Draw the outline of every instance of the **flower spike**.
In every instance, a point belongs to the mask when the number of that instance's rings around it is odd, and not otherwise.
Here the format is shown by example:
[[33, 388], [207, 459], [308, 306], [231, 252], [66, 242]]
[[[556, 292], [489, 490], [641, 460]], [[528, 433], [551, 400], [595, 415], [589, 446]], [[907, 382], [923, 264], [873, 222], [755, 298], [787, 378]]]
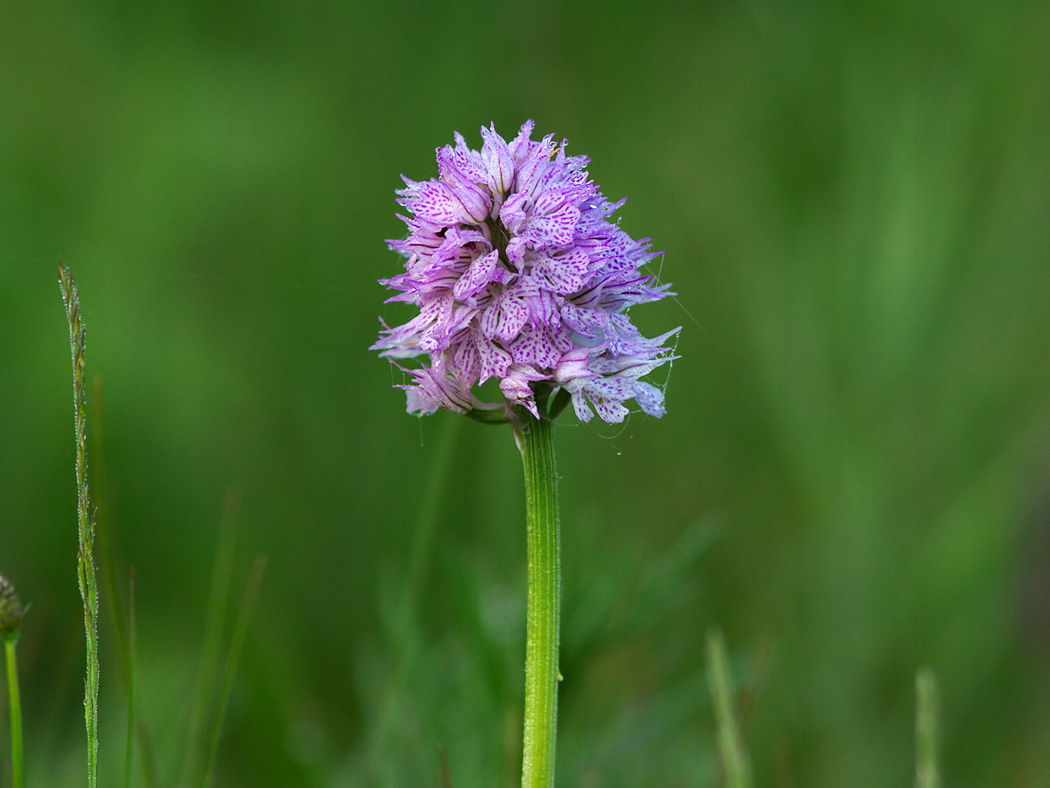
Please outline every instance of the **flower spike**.
[[[639, 269], [656, 256], [648, 239], [634, 240], [608, 219], [624, 202], [608, 203], [586, 171], [587, 157], [566, 155], [566, 142], [556, 143], [552, 134], [534, 142], [531, 119], [509, 143], [492, 127], [481, 127], [482, 150], [472, 150], [457, 131], [454, 145], [436, 149], [439, 178], [418, 182], [405, 177], [398, 201], [407, 211], [408, 238], [388, 241], [390, 248], [407, 258], [404, 273], [379, 281], [397, 294], [387, 300], [416, 304], [420, 314], [402, 326], [384, 328], [373, 348], [408, 373], [412, 382], [399, 386], [407, 391], [408, 412], [424, 415], [442, 408], [459, 413], [481, 412], [491, 422], [494, 408], [503, 407], [506, 419], [516, 422], [527, 413], [538, 419], [547, 396], [560, 394], [561, 408], [571, 399], [576, 415], [586, 422], [596, 413], [608, 423], [620, 423], [630, 411], [624, 403], [632, 399], [643, 412], [658, 417], [664, 414], [663, 391], [639, 378], [674, 358], [672, 348], [663, 346], [680, 328], [651, 339], [636, 330], [625, 313], [635, 304], [659, 300], [673, 294]], [[485, 403], [476, 398], [475, 387], [495, 377], [503, 402]], [[421, 367], [406, 370], [398, 361], [423, 356]]]

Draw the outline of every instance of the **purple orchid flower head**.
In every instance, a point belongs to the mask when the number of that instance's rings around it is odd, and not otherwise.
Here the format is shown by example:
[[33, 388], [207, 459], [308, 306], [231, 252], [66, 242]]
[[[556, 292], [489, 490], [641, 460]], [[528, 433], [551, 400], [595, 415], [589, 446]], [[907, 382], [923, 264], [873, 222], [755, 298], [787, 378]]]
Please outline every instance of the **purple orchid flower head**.
[[[405, 272], [380, 282], [398, 293], [388, 300], [417, 304], [420, 313], [402, 326], [384, 328], [374, 348], [406, 372], [412, 381], [404, 385], [409, 413], [430, 414], [441, 408], [478, 417], [514, 418], [519, 407], [539, 419], [549, 396], [556, 395], [547, 417], [552, 417], [570, 400], [580, 421], [590, 421], [593, 407], [605, 422], [620, 423], [630, 411], [623, 403], [632, 399], [646, 414], [663, 416], [663, 391], [640, 378], [674, 358], [673, 349], [663, 346], [680, 328], [651, 339], [641, 335], [626, 316], [628, 307], [673, 295], [640, 268], [655, 257], [649, 239], [635, 241], [608, 219], [624, 202], [608, 203], [586, 171], [588, 157], [566, 155], [564, 142], [556, 145], [551, 134], [534, 142], [531, 119], [509, 143], [492, 128], [481, 128], [482, 150], [471, 150], [457, 132], [454, 145], [437, 149], [439, 178], [418, 183], [402, 176], [407, 186], [397, 192], [408, 216], [398, 215], [408, 227], [408, 238], [387, 243], [406, 258]], [[503, 401], [488, 404], [478, 399], [474, 389], [490, 379], [496, 379]], [[400, 360], [425, 357], [420, 367], [403, 367]]]

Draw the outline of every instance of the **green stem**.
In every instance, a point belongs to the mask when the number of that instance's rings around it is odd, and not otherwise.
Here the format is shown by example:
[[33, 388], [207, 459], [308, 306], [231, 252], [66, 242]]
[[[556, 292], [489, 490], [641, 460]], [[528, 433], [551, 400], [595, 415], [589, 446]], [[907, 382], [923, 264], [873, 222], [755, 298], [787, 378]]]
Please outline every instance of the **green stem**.
[[554, 772], [557, 706], [558, 662], [560, 615], [560, 531], [552, 421], [528, 419], [526, 431], [516, 430], [515, 436], [523, 458], [526, 493], [528, 569], [527, 574], [527, 631], [523, 769], [522, 788], [552, 788]]
[[915, 784], [916, 788], [939, 788], [940, 782], [937, 759], [938, 737], [938, 704], [936, 680], [935, 675], [931, 669], [927, 668], [918, 672], [916, 680], [917, 708], [916, 717], [916, 738], [917, 758]]
[[122, 648], [126, 651], [127, 667], [125, 675], [127, 686], [127, 696], [128, 704], [125, 755], [124, 788], [130, 788], [131, 771], [134, 739], [136, 725], [135, 668], [136, 614], [135, 579], [135, 571], [133, 565], [130, 570], [129, 589], [129, 606], [127, 638]]
[[731, 676], [724, 638], [720, 632], [710, 630], [707, 635], [708, 682], [713, 697], [718, 735], [718, 743], [725, 776], [725, 785], [729, 788], [751, 788], [752, 782], [750, 765], [735, 715]]
[[5, 647], [10, 718], [10, 731], [12, 754], [12, 782], [13, 788], [23, 788], [24, 784], [23, 769], [23, 752], [22, 719], [20, 697], [17, 673], [15, 641], [15, 636], [5, 636]]

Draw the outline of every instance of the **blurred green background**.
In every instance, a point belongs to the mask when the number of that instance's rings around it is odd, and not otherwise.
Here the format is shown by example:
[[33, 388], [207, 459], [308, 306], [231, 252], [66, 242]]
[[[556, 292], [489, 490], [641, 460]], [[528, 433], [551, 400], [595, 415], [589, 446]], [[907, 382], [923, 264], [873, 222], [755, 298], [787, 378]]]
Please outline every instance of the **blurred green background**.
[[[232, 586], [236, 600], [256, 552], [270, 558], [220, 746], [217, 786], [436, 786], [443, 745], [456, 788], [514, 785], [519, 778], [525, 556], [521, 467], [510, 433], [446, 415], [410, 418], [388, 364], [369, 351], [382, 315], [404, 319], [376, 282], [402, 265], [382, 240], [402, 234], [394, 200], [400, 172], [419, 180], [437, 175], [433, 149], [492, 121], [508, 137], [529, 117], [593, 161], [589, 172], [612, 200], [627, 195], [621, 226], [668, 252], [655, 266], [680, 296], [631, 313], [649, 336], [684, 323], [662, 421], [635, 414], [622, 429], [563, 417], [559, 430], [565, 593], [558, 785], [586, 788], [709, 786], [719, 781], [701, 645], [709, 626], [725, 629], [745, 698], [746, 736], [761, 786], [910, 785], [915, 670], [932, 665], [942, 686], [944, 771], [950, 786], [1050, 786], [1050, 8], [1044, 2], [840, 2], [576, 3], [84, 2], [4, 3], [0, 25], [0, 566], [31, 605], [20, 647], [30, 786], [83, 784], [83, 631], [75, 573], [75, 496], [68, 336], [56, 280], [60, 256], [79, 282], [88, 334], [88, 375], [102, 390], [92, 468], [123, 584], [136, 568], [140, 696], [162, 786], [178, 785], [224, 498], [241, 496]], [[121, 779], [126, 708], [112, 629], [105, 619], [102, 634], [102, 783]]]

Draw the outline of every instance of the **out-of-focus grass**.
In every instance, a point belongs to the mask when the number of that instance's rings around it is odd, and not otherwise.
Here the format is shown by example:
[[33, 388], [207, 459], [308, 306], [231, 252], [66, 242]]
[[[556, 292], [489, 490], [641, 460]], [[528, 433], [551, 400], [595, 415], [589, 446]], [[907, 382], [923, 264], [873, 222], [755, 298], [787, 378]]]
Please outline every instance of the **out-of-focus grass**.
[[[912, 778], [915, 668], [929, 664], [938, 675], [944, 784], [1040, 786], [1050, 775], [1046, 508], [1050, 446], [1050, 76], [1044, 63], [1050, 20], [1040, 3], [886, 3], [629, 4], [598, 14], [572, 4], [203, 4], [12, 5], [0, 30], [0, 561], [34, 609], [19, 643], [29, 786], [83, 784], [80, 664], [65, 336], [52, 275], [59, 255], [72, 266], [89, 311], [91, 363], [105, 385], [107, 522], [123, 567], [136, 566], [138, 699], [168, 785], [178, 773], [194, 685], [213, 546], [227, 487], [243, 489], [241, 550], [271, 556], [215, 768], [217, 785], [434, 785], [444, 744], [455, 786], [514, 784], [518, 770], [524, 626], [524, 516], [520, 463], [508, 432], [463, 423], [450, 453], [425, 556], [411, 552], [447, 416], [410, 419], [387, 365], [369, 353], [384, 292], [375, 282], [401, 265], [381, 240], [401, 233], [393, 199], [399, 172], [418, 179], [434, 175], [433, 148], [490, 121], [509, 134], [528, 116], [594, 160], [590, 171], [610, 198], [629, 195], [622, 227], [669, 251], [659, 266], [680, 297], [632, 315], [651, 334], [684, 322], [663, 421], [634, 416], [624, 431], [564, 422], [557, 433], [564, 524], [565, 620], [558, 782], [586, 787], [707, 785], [717, 772], [714, 733], [702, 665], [702, 633], [713, 623], [727, 632], [750, 706], [742, 721], [758, 785], [904, 785]], [[125, 711], [113, 640], [103, 628], [100, 779], [120, 775]], [[410, 586], [422, 587], [410, 616], [401, 605]]]

